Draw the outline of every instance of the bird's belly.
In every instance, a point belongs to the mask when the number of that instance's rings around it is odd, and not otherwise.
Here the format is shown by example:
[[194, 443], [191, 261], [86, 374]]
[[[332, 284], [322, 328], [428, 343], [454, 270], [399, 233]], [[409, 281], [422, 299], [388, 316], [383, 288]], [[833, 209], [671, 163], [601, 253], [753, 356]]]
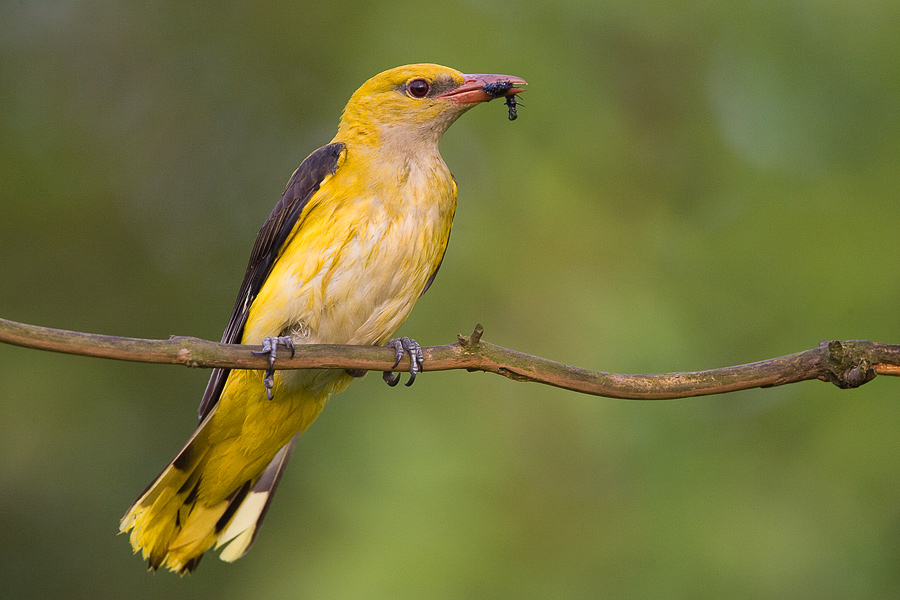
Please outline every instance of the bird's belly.
[[245, 328], [244, 343], [261, 343], [263, 337], [284, 334], [291, 335], [296, 343], [381, 344], [391, 337], [408, 316], [429, 278], [438, 267], [449, 237], [451, 211], [414, 211], [398, 214], [369, 203], [369, 213], [344, 209], [314, 214], [300, 227], [279, 258], [253, 305]]

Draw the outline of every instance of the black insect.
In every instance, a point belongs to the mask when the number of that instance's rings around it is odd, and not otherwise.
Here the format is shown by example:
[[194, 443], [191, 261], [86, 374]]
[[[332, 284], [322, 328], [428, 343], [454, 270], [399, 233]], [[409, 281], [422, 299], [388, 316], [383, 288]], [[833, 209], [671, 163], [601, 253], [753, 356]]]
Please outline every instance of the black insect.
[[[483, 91], [488, 94], [493, 98], [497, 98], [505, 95], [513, 86], [512, 81], [500, 81], [489, 83], [483, 86]], [[508, 108], [508, 116], [509, 120], [515, 120], [517, 117], [517, 105], [521, 105], [521, 102], [517, 102], [515, 95], [506, 95], [505, 102]]]
[[505, 101], [508, 108], [508, 118], [511, 122], [517, 118], [517, 105], [522, 103], [517, 102], [515, 95], [511, 95], [506, 97]]
[[497, 98], [506, 94], [513, 86], [512, 81], [499, 81], [486, 84], [482, 88], [484, 92], [488, 94], [493, 98]]

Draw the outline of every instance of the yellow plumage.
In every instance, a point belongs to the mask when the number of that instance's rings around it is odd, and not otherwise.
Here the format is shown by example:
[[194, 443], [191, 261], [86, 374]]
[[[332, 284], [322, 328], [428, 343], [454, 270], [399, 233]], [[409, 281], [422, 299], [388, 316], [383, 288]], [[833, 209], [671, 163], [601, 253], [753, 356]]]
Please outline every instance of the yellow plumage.
[[[437, 149], [441, 134], [468, 108], [497, 96], [517, 94], [522, 80], [503, 76], [468, 76], [439, 65], [411, 65], [386, 71], [369, 80], [349, 99], [333, 142], [309, 157], [293, 176], [284, 196], [260, 233], [232, 320], [223, 340], [259, 345], [270, 336], [290, 336], [295, 343], [384, 344], [399, 328], [435, 275], [446, 248], [456, 204], [456, 185]], [[278, 370], [268, 400], [262, 371], [234, 370], [214, 372], [201, 411], [206, 415], [187, 445], [123, 517], [120, 529], [130, 532], [131, 545], [155, 568], [162, 566], [182, 573], [191, 571], [208, 548], [228, 544], [220, 556], [227, 561], [237, 559], [249, 548], [292, 446], [292, 441], [314, 421], [331, 395], [345, 389], [353, 377], [341, 370]], [[501, 80], [498, 90], [482, 86]]]

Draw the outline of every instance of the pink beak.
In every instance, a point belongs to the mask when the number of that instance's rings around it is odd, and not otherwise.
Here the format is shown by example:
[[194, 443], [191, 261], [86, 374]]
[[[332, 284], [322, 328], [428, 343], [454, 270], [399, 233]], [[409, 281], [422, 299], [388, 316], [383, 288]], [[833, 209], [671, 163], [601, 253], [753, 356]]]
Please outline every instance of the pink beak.
[[[513, 76], [497, 74], [464, 74], [465, 82], [458, 87], [437, 97], [449, 99], [459, 104], [469, 104], [489, 101], [495, 98], [511, 96], [526, 91], [522, 88], [513, 86], [528, 84], [524, 79]], [[495, 84], [496, 92], [490, 93], [483, 88], [490, 84]], [[503, 84], [507, 84], [510, 86], [505, 89]]]

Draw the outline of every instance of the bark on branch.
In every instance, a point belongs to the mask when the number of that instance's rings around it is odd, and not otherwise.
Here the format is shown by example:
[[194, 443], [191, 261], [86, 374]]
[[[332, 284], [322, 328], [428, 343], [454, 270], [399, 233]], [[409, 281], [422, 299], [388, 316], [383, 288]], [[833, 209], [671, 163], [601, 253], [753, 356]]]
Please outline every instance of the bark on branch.
[[[479, 324], [471, 336], [459, 336], [458, 343], [424, 348], [424, 371], [463, 369], [496, 373], [514, 380], [542, 383], [582, 393], [613, 398], [648, 400], [681, 398], [721, 393], [758, 387], [768, 387], [814, 379], [830, 382], [842, 388], [855, 388], [873, 379], [877, 374], [900, 376], [900, 346], [866, 341], [824, 341], [816, 348], [784, 356], [742, 365], [694, 372], [629, 375], [588, 370], [511, 350], [481, 340], [483, 329]], [[0, 319], [0, 342], [47, 351], [138, 362], [178, 364], [194, 367], [248, 369], [266, 369], [268, 358], [250, 353], [261, 347], [218, 343], [192, 337], [174, 336], [167, 340], [154, 340], [93, 334], [41, 327]], [[394, 351], [383, 347], [328, 345], [298, 345], [295, 358], [279, 357], [276, 369], [325, 368], [383, 371], [391, 369]], [[407, 357], [396, 369], [403, 370], [410, 365]]]

